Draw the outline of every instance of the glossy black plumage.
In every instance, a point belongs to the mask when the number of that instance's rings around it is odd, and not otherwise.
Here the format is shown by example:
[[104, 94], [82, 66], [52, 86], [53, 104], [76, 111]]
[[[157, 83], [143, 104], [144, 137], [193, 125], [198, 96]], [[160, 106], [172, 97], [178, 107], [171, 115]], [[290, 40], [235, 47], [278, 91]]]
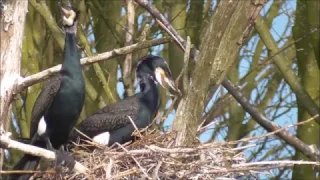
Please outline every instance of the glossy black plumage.
[[36, 100], [32, 110], [31, 118], [30, 137], [33, 137], [37, 130], [39, 121], [44, 115], [50, 105], [54, 99], [60, 87], [62, 78], [61, 74], [60, 73], [48, 79], [44, 85], [41, 92]]
[[[155, 72], [155, 68], [162, 68], [164, 71], [167, 77], [171, 78], [171, 73], [166, 63], [161, 57], [155, 56], [145, 56], [138, 64], [136, 70], [136, 75], [140, 88], [141, 92], [118, 102], [107, 106], [101, 109], [97, 112], [83, 120], [77, 127], [81, 132], [92, 138], [104, 132], [110, 132], [110, 139], [108, 145], [111, 145], [116, 142], [123, 143], [133, 140], [131, 135], [135, 129], [128, 117], [129, 115], [139, 130], [148, 126], [156, 115], [160, 104], [160, 96], [156, 81]], [[73, 139], [76, 137], [73, 134]]]
[[[80, 63], [80, 58], [77, 47], [75, 33], [70, 30], [66, 30], [74, 27], [65, 27], [66, 29], [64, 53], [64, 57], [61, 70], [59, 74], [49, 79], [43, 88], [35, 103], [32, 111], [30, 137], [32, 137], [31, 144], [39, 147], [59, 149], [64, 144], [68, 141], [68, 137], [80, 115], [84, 103], [85, 87], [82, 71], [82, 67]], [[40, 158], [26, 154], [25, 154], [13, 169], [18, 170], [34, 170], [37, 168]], [[43, 116], [46, 125], [45, 133], [39, 135], [38, 124]], [[32, 174], [27, 174], [12, 175], [11, 179], [29, 179]], [[50, 148], [49, 140], [52, 146]]]

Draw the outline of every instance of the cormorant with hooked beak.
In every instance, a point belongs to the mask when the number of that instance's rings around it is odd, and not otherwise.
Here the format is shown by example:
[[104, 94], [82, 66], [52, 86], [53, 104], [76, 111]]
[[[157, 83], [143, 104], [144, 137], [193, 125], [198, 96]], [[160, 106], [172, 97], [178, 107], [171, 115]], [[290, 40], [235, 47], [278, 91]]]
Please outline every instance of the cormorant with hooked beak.
[[[136, 68], [136, 77], [140, 87], [141, 92], [118, 102], [107, 106], [99, 110], [94, 114], [83, 120], [77, 127], [80, 131], [97, 142], [103, 145], [111, 145], [116, 142], [121, 143], [121, 144], [129, 141], [133, 139], [132, 134], [135, 129], [129, 118], [130, 117], [138, 128], [144, 128], [151, 124], [158, 111], [160, 103], [160, 94], [157, 85], [158, 83], [165, 88], [169, 87], [175, 91], [180, 92], [176, 87], [169, 68], [164, 59], [158, 56], [149, 55], [143, 58], [138, 64]], [[75, 131], [70, 139], [75, 139], [77, 133]]]
[[[59, 74], [49, 79], [47, 83], [44, 86], [34, 105], [32, 112], [30, 136], [32, 145], [56, 151], [57, 158], [63, 156], [60, 151], [57, 151], [60, 147], [68, 141], [69, 135], [76, 123], [80, 115], [84, 103], [85, 93], [85, 84], [82, 72], [82, 67], [80, 63], [80, 57], [76, 42], [76, 33], [78, 13], [70, 8], [61, 8], [63, 13], [63, 23], [66, 34], [65, 35], [64, 57], [61, 70]], [[25, 154], [13, 169], [18, 170], [35, 170], [39, 163], [40, 157]], [[29, 173], [30, 174], [17, 174], [10, 177], [13, 179], [27, 180], [33, 175]]]

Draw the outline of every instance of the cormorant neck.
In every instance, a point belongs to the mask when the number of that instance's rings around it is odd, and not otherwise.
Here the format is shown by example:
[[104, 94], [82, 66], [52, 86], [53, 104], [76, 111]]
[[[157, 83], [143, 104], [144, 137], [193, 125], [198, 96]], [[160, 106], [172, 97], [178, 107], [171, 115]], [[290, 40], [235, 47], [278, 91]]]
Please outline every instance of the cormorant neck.
[[64, 30], [66, 33], [75, 34], [77, 33], [77, 22], [74, 22], [74, 24], [70, 26], [64, 26]]
[[62, 74], [66, 74], [69, 76], [74, 76], [72, 75], [79, 76], [78, 73], [82, 73], [82, 68], [80, 62], [80, 58], [77, 47], [75, 34], [73, 33], [66, 32], [65, 42], [64, 53], [64, 60], [62, 64]]
[[143, 95], [143, 99], [153, 110], [157, 111], [160, 105], [160, 95], [159, 90], [155, 81], [156, 80], [153, 80], [151, 76], [144, 76], [140, 79], [139, 84], [140, 88]]

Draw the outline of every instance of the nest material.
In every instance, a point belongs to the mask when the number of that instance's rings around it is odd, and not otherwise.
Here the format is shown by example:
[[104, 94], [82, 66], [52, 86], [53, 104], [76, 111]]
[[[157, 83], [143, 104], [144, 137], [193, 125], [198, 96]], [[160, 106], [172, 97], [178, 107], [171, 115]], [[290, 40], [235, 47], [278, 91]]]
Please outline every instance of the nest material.
[[110, 148], [104, 149], [100, 147], [92, 151], [89, 146], [81, 145], [76, 146], [73, 150], [74, 155], [79, 162], [91, 170], [86, 174], [74, 174], [66, 172], [61, 172], [49, 178], [60, 179], [222, 179], [233, 179], [245, 175], [249, 171], [228, 171], [228, 168], [236, 164], [246, 163], [242, 152], [236, 149], [232, 149], [227, 143], [221, 143], [199, 144], [187, 147], [173, 147], [175, 137], [175, 133], [160, 134], [151, 134], [130, 145], [121, 145], [117, 144]]

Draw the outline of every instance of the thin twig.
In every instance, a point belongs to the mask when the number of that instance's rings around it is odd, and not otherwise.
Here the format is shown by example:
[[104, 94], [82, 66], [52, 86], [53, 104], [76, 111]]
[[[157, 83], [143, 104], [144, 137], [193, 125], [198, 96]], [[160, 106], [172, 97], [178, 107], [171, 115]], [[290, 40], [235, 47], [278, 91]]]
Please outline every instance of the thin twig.
[[168, 108], [166, 112], [161, 119], [163, 122], [165, 120], [172, 111], [173, 110], [176, 103], [178, 99], [177, 95], [175, 98], [174, 96], [174, 99], [171, 104], [169, 108]]
[[283, 164], [281, 165], [287, 164], [294, 165], [292, 164], [305, 165], [311, 165], [320, 166], [320, 162], [306, 161], [301, 161], [285, 160], [280, 160], [278, 161], [271, 161], [255, 162], [245, 163], [232, 165], [232, 167], [244, 167], [264, 165], [271, 165], [276, 164], [278, 165]]
[[36, 170], [15, 170], [5, 171], [1, 170], [0, 173], [1, 174], [30, 174], [41, 173], [45, 173], [52, 174], [57, 173], [53, 170], [48, 170], [44, 171]]
[[109, 158], [109, 162], [107, 166], [105, 172], [106, 170], [106, 178], [108, 179], [112, 177], [112, 173], [111, 175], [112, 171], [113, 164], [114, 162], [112, 158]]
[[255, 145], [257, 144], [250, 144], [245, 146], [234, 148], [233, 147], [232, 151], [238, 151], [246, 149], [253, 147], [257, 146]]
[[115, 176], [110, 179], [117, 179], [122, 177], [131, 175], [136, 173], [139, 171], [135, 168], [132, 169], [128, 170], [127, 170], [123, 172], [122, 172]]
[[278, 169], [280, 168], [292, 166], [292, 164], [286, 164], [282, 165], [272, 165], [264, 167], [247, 167], [241, 168], [242, 167], [233, 168], [223, 168], [215, 170], [209, 170], [201, 173], [212, 174], [225, 173], [238, 172], [242, 172], [251, 171], [249, 172], [256, 171], [264, 171], [274, 169]]
[[143, 137], [136, 125], [135, 123], [129, 115], [128, 117], [130, 121], [134, 127], [136, 132], [139, 134], [140, 138]]
[[162, 161], [159, 161], [156, 167], [155, 167], [152, 179], [159, 179], [158, 175], [159, 171], [160, 168], [163, 163]]
[[86, 142], [91, 144], [97, 147], [105, 149], [104, 148], [106, 147], [102, 145], [101, 144], [96, 142], [91, 138], [85, 134], [83, 133], [75, 127], [74, 126], [75, 131], [76, 131], [81, 135], [90, 140], [91, 141], [86, 141]]
[[160, 21], [157, 19], [156, 18], [156, 22], [168, 33], [171, 37], [173, 37], [176, 42], [180, 47], [183, 51], [186, 51], [185, 47], [184, 47], [174, 34]]
[[[136, 159], [135, 157], [131, 155], [132, 159], [136, 162], [137, 166], [140, 168], [143, 173], [148, 179], [153, 179], [150, 177], [149, 176], [145, 171], [144, 169]], [[128, 153], [128, 150], [123, 147], [123, 146], [118, 143], [115, 143], [126, 152]]]
[[291, 128], [297, 126], [298, 126], [311, 122], [317, 117], [320, 115], [316, 115], [316, 116], [310, 118], [304, 121], [283, 127], [271, 132], [267, 133], [263, 135], [257, 136], [246, 138], [244, 138], [237, 141], [240, 142], [246, 141], [247, 142], [255, 139], [259, 139], [269, 136], [279, 133], [281, 131], [285, 131], [283, 130]]
[[205, 126], [202, 127], [202, 125], [203, 125], [205, 121], [203, 121], [198, 127], [197, 131], [201, 133], [203, 132], [209, 127], [218, 123], [217, 121], [213, 121]]

